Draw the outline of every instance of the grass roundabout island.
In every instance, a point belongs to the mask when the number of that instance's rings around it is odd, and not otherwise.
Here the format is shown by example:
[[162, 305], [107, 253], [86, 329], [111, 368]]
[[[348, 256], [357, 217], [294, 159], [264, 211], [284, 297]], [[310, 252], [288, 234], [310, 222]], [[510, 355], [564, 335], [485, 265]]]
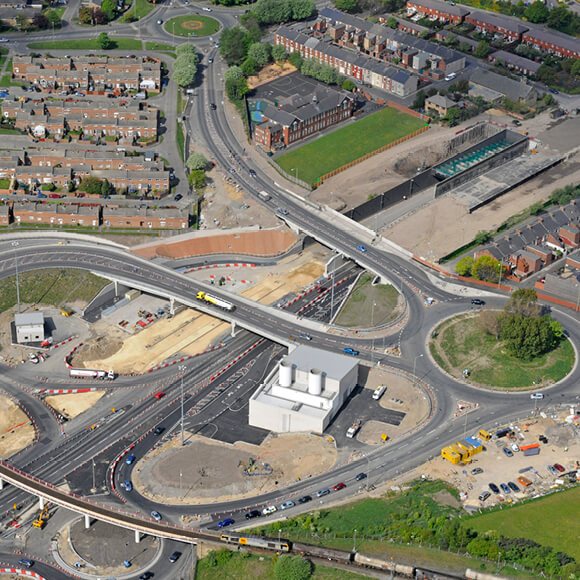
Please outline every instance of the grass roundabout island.
[[192, 14], [173, 18], [167, 21], [164, 26], [166, 32], [173, 35], [187, 38], [191, 36], [199, 37], [208, 36], [216, 33], [220, 27], [220, 23], [216, 19], [202, 15]]
[[[429, 342], [430, 353], [435, 362], [447, 373], [457, 379], [481, 387], [515, 390], [538, 389], [556, 383], [567, 375], [572, 369], [575, 359], [574, 347], [564, 335], [557, 336], [550, 341], [551, 347], [536, 356], [521, 357], [514, 353], [514, 347], [506, 337], [507, 330], [501, 331], [502, 322], [510, 316], [520, 317], [513, 324], [523, 333], [519, 340], [530, 342], [533, 331], [523, 329], [521, 315], [508, 314], [503, 311], [482, 310], [481, 312], [464, 314], [446, 320], [436, 327]], [[542, 338], [538, 331], [538, 340]], [[467, 368], [468, 375], [463, 374]]]

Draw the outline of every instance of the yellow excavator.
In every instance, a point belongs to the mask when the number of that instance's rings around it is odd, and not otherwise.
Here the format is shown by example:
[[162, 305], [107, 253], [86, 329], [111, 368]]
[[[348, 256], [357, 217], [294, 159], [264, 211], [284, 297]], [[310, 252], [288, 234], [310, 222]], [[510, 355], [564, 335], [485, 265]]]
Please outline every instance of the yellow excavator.
[[36, 520], [34, 520], [32, 525], [37, 528], [43, 529], [50, 517], [49, 508], [48, 504], [44, 506], [44, 507], [39, 514]]

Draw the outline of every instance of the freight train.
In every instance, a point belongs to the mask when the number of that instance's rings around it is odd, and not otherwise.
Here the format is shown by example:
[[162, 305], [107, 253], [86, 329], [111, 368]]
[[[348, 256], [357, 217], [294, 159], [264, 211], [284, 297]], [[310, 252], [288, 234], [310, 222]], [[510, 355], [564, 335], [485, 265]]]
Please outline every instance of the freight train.
[[[401, 577], [407, 577], [422, 580], [509, 580], [503, 577], [479, 572], [467, 568], [462, 576], [452, 575], [442, 572], [411, 566], [380, 558], [365, 555], [358, 552], [342, 550], [281, 539], [245, 535], [220, 533], [219, 537], [220, 541], [245, 547], [282, 552], [290, 552], [306, 556], [350, 565], [382, 570], [390, 571]], [[204, 535], [208, 533], [208, 530], [204, 530]]]
[[218, 307], [231, 312], [235, 309], [235, 306], [231, 303], [218, 297], [212, 295], [202, 291], [199, 291], [195, 297], [199, 300], [204, 301], [214, 305]]

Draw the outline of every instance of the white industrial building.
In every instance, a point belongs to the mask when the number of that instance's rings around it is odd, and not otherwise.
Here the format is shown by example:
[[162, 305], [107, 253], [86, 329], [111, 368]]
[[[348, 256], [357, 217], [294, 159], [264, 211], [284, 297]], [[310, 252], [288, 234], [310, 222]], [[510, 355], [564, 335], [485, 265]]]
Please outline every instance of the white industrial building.
[[15, 320], [16, 338], [18, 343], [25, 343], [40, 342], [44, 340], [44, 316], [42, 312], [31, 312], [33, 313], [15, 314]]
[[276, 432], [313, 432], [321, 434], [341, 407], [358, 382], [358, 360], [352, 357], [336, 354], [302, 345], [300, 345], [280, 361], [279, 365], [251, 397], [249, 403], [249, 424]]

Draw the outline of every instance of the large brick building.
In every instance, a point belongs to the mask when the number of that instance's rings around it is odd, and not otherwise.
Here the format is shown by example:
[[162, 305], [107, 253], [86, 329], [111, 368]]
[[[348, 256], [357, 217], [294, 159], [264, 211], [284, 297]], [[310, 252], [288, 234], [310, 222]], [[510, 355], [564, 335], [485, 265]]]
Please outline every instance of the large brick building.
[[280, 102], [277, 106], [269, 104], [262, 113], [263, 121], [254, 128], [254, 140], [268, 148], [274, 147], [281, 144], [288, 145], [347, 119], [352, 116], [353, 108], [353, 100], [348, 94], [328, 88], [320, 88], [310, 97], [292, 96]]
[[522, 34], [530, 28], [525, 26], [515, 19], [506, 16], [484, 11], [473, 11], [465, 17], [465, 21], [473, 25], [477, 31], [486, 33], [488, 35], [501, 38], [508, 42], [513, 42], [521, 40]]
[[522, 42], [544, 53], [550, 53], [565, 58], [580, 58], [580, 41], [576, 38], [552, 31], [534, 28], [529, 30], [522, 35]]
[[460, 24], [469, 12], [465, 7], [448, 3], [438, 0], [408, 0], [406, 5], [407, 9], [407, 15], [412, 16], [416, 14], [422, 17], [443, 22], [447, 22], [455, 24]]

